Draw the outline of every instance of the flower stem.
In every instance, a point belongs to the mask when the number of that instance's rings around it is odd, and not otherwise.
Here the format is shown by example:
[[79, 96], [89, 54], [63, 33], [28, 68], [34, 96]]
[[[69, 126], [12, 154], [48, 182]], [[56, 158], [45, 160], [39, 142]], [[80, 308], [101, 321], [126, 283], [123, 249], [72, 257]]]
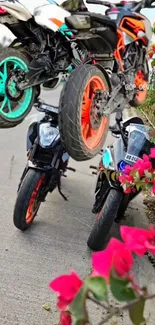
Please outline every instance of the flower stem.
[[139, 302], [142, 297], [145, 300], [149, 300], [155, 298], [155, 294], [151, 294], [153, 295], [140, 296], [140, 298], [135, 299], [129, 303], [121, 307], [117, 307], [112, 309], [109, 315], [103, 319], [99, 324], [98, 322], [98, 325], [102, 325], [104, 324], [110, 319], [114, 316], [119, 313], [120, 314], [123, 312], [121, 311], [127, 310], [131, 307]]
[[110, 305], [105, 305], [107, 304], [102, 303], [94, 298], [89, 296], [88, 295], [88, 299], [91, 301], [104, 309], [106, 309], [109, 313], [110, 309]]

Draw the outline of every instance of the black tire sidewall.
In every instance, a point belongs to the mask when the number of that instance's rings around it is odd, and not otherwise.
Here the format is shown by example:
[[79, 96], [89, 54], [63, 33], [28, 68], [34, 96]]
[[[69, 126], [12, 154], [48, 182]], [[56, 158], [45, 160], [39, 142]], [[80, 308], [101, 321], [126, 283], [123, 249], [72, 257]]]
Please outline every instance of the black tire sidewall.
[[[111, 189], [105, 201], [102, 209], [102, 213], [99, 220], [97, 220], [90, 234], [88, 239], [87, 244], [89, 248], [95, 251], [102, 250], [107, 236], [108, 235], [112, 225], [116, 218], [121, 204], [123, 199], [123, 195], [124, 195], [122, 191], [114, 190], [116, 189]], [[98, 214], [97, 217], [98, 219]]]
[[41, 177], [45, 175], [44, 173], [36, 170], [30, 169], [29, 169], [24, 178], [20, 187], [17, 197], [14, 209], [13, 220], [15, 226], [19, 229], [24, 231], [25, 230], [30, 227], [34, 219], [33, 219], [31, 223], [27, 224], [26, 221], [26, 215], [29, 205], [30, 199], [31, 201], [32, 194], [38, 183]]

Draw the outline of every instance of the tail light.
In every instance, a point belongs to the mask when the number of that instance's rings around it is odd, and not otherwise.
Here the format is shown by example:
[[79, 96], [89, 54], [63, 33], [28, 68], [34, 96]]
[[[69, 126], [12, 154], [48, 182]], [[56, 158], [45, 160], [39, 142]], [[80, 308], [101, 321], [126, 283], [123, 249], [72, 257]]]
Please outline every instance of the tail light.
[[7, 13], [7, 11], [1, 7], [0, 8], [0, 15], [8, 14]]

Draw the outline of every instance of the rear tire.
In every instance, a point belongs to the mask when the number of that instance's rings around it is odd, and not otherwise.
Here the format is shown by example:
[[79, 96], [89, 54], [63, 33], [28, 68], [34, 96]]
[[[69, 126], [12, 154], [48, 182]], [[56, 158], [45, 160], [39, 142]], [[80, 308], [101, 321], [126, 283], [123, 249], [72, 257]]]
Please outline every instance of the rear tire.
[[99, 118], [95, 111], [95, 109], [91, 111], [92, 115], [90, 113], [92, 103], [93, 99], [93, 95], [96, 90], [104, 90], [109, 91], [108, 84], [105, 77], [101, 71], [96, 67], [92, 65], [81, 65], [73, 71], [70, 77], [63, 88], [60, 100], [59, 117], [59, 127], [60, 131], [61, 139], [66, 150], [71, 157], [77, 161], [81, 161], [88, 160], [96, 156], [99, 151], [101, 150], [106, 139], [107, 134], [109, 125], [109, 118]]
[[[0, 70], [1, 74], [0, 76], [1, 80], [0, 81], [4, 83], [4, 93], [0, 95], [0, 128], [11, 128], [16, 126], [22, 122], [31, 110], [36, 97], [36, 87], [28, 89], [23, 92], [24, 99], [20, 98], [20, 101], [11, 100], [9, 96], [7, 95], [5, 87], [6, 87], [7, 78], [9, 77], [9, 74], [12, 69], [12, 65], [15, 70], [15, 64], [19, 70], [22, 65], [22, 70], [28, 71], [28, 66], [31, 60], [25, 53], [15, 49], [11, 48], [5, 48], [0, 51]], [[6, 63], [6, 72], [3, 70]], [[11, 68], [9, 72], [8, 66]]]
[[99, 251], [103, 249], [104, 243], [112, 225], [116, 218], [123, 198], [123, 192], [113, 189], [111, 189], [107, 197], [102, 209], [98, 215], [97, 214], [97, 219], [88, 239], [87, 244], [90, 249], [95, 251]]
[[39, 200], [39, 195], [44, 185], [45, 175], [45, 174], [35, 170], [30, 169], [25, 176], [20, 188], [18, 194], [14, 209], [13, 220], [15, 227], [23, 231], [24, 231], [30, 227], [37, 213], [41, 203], [41, 200]]

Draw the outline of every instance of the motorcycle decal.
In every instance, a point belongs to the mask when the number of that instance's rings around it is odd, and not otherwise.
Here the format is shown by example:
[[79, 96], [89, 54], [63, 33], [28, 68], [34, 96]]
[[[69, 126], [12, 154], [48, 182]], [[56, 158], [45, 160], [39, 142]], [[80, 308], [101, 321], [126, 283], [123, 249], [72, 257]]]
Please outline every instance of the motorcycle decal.
[[[145, 26], [143, 22], [143, 21], [132, 18], [126, 17], [124, 18], [123, 18], [121, 23], [120, 26], [121, 31], [124, 32], [135, 40], [137, 40], [138, 36], [137, 36], [139, 31], [141, 31], [145, 32]], [[139, 16], [138, 14], [137, 16]]]
[[50, 18], [49, 20], [60, 28], [64, 23], [58, 19], [56, 18]]
[[124, 66], [122, 56], [122, 52], [125, 48], [123, 33], [118, 29], [117, 30], [118, 40], [116, 52], [115, 50], [114, 55], [116, 59], [117, 59], [120, 65], [120, 68], [123, 72], [124, 70]]
[[146, 46], [147, 41], [145, 37], [145, 30], [146, 32], [144, 17], [140, 15], [137, 14], [137, 19], [138, 17], [140, 18], [139, 20], [129, 17], [124, 17], [121, 22], [119, 28], [117, 28], [118, 41], [116, 50], [114, 53], [115, 57], [118, 61], [119, 62], [121, 71], [124, 71], [124, 66], [122, 56], [122, 52], [125, 48], [125, 44], [124, 39], [125, 41], [125, 36], [127, 36], [131, 38], [131, 41], [135, 41], [142, 40], [143, 44]]

